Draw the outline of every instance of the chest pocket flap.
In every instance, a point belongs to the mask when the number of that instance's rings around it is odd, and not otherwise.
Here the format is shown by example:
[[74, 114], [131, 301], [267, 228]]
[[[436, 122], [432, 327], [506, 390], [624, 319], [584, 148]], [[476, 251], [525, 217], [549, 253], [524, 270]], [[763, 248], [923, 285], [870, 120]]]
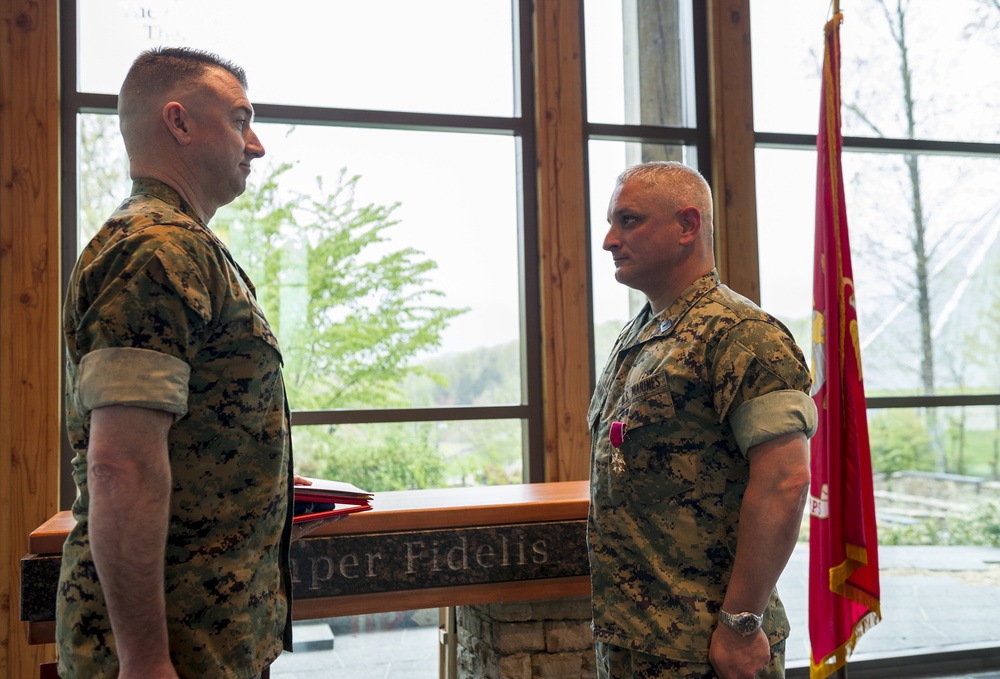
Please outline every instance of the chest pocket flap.
[[643, 378], [626, 388], [624, 406], [619, 410], [617, 419], [625, 423], [626, 433], [621, 449], [627, 471], [627, 481], [636, 500], [643, 504], [653, 504], [691, 492], [700, 482], [700, 451], [687, 448], [683, 443], [684, 437], [680, 424], [675, 417], [675, 406], [670, 392], [667, 372], [661, 372]]

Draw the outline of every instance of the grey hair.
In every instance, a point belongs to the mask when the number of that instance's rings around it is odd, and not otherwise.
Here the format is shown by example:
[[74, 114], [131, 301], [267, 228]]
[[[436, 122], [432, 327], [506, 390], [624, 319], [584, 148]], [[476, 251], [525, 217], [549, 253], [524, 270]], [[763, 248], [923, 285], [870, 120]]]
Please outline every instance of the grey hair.
[[636, 181], [647, 187], [659, 190], [666, 197], [682, 205], [692, 205], [701, 212], [703, 221], [711, 226], [713, 222], [713, 207], [711, 187], [700, 172], [682, 163], [674, 161], [652, 161], [628, 167], [617, 177], [616, 186], [620, 186], [627, 182]]

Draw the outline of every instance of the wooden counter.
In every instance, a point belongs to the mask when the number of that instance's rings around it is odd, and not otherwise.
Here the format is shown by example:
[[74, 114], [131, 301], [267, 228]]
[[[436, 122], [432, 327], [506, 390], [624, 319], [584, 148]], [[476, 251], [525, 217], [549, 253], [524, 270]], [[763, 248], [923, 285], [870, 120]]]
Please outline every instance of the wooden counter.
[[[589, 593], [589, 573], [585, 541], [588, 500], [587, 481], [376, 493], [373, 509], [324, 526], [292, 545], [294, 619], [312, 619], [377, 612], [582, 595]], [[27, 555], [21, 561], [21, 619], [26, 622], [30, 643], [47, 643], [53, 641], [55, 596], [62, 545], [74, 522], [69, 512], [58, 513], [29, 534]]]

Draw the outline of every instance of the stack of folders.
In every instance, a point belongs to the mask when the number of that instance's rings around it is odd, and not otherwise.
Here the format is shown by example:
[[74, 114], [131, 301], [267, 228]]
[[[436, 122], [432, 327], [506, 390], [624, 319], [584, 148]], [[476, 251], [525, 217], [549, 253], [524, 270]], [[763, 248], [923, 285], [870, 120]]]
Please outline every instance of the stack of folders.
[[294, 485], [294, 495], [295, 505], [293, 523], [299, 523], [360, 512], [372, 509], [371, 503], [375, 494], [360, 489], [350, 483], [321, 479], [309, 478], [313, 485]]

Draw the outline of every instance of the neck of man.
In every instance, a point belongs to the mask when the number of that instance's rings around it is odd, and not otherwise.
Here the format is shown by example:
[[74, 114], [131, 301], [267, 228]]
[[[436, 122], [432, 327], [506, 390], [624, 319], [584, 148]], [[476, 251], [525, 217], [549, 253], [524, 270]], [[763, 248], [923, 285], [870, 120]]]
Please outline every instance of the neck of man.
[[160, 181], [175, 189], [183, 200], [189, 204], [206, 226], [214, 215], [217, 209], [208, 203], [196, 188], [196, 183], [189, 178], [183, 171], [173, 172], [171, 168], [161, 169], [133, 162], [130, 169], [130, 174], [133, 180], [141, 178], [148, 178]]
[[705, 261], [699, 260], [696, 266], [688, 266], [678, 272], [665, 284], [661, 290], [646, 294], [651, 311], [654, 316], [669, 308], [680, 295], [697, 280], [715, 268], [714, 258], [709, 258]]

